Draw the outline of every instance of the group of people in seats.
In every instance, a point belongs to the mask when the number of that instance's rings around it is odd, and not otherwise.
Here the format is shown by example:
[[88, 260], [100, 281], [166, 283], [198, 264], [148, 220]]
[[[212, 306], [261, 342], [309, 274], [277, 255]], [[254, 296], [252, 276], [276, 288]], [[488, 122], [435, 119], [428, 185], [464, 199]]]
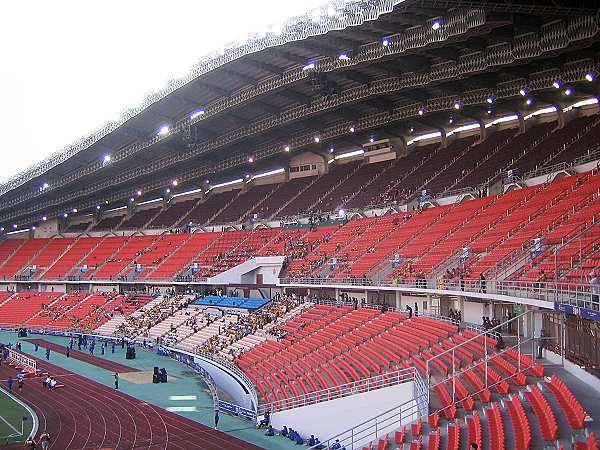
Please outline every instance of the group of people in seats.
[[266, 427], [267, 429], [265, 435], [270, 437], [279, 436], [289, 439], [297, 445], [307, 445], [318, 449], [341, 450], [345, 450], [345, 446], [344, 448], [337, 439], [329, 448], [322, 444], [318, 438], [311, 434], [309, 438], [304, 439], [299, 432], [290, 427], [289, 429], [285, 424], [279, 432], [275, 430], [270, 423], [269, 414], [267, 411], [264, 419], [261, 420], [258, 425], [259, 428]]
[[[287, 295], [281, 296], [279, 293], [271, 302], [259, 310], [251, 314], [244, 316], [238, 316], [237, 322], [232, 322], [220, 328], [218, 334], [208, 339], [198, 350], [204, 353], [210, 353], [217, 354], [222, 350], [248, 335], [256, 333], [259, 329], [263, 329], [267, 325], [273, 323], [286, 314], [292, 309], [300, 304], [299, 299], [295, 296]], [[232, 347], [229, 351], [229, 355], [235, 359], [241, 355], [243, 351], [241, 349], [235, 350]]]
[[122, 324], [116, 330], [114, 334], [133, 337], [131, 336], [147, 336], [148, 329], [171, 316], [176, 312], [185, 308], [196, 299], [179, 295], [171, 296], [165, 295], [160, 302], [147, 309], [141, 309], [138, 313], [128, 316]]

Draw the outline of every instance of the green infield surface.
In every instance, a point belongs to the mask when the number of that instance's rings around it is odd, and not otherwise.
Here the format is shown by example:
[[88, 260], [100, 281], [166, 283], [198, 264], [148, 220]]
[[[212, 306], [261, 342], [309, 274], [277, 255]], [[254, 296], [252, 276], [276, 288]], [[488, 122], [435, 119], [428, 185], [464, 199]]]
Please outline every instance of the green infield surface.
[[0, 388], [0, 446], [7, 444], [21, 442], [25, 441], [31, 433], [34, 426], [35, 419], [32, 415], [33, 412], [27, 408], [6, 391]]

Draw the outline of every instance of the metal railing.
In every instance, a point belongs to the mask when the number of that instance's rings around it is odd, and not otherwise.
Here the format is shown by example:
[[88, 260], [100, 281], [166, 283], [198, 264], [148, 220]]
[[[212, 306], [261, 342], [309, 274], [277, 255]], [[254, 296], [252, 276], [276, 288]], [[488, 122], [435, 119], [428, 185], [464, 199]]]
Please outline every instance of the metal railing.
[[201, 357], [214, 362], [225, 367], [243, 380], [244, 383], [252, 398], [254, 406], [258, 407], [258, 398], [254, 384], [242, 370], [235, 364], [228, 360], [209, 353], [187, 351], [175, 347], [165, 346], [161, 346], [169, 351], [188, 355]]
[[502, 280], [482, 280], [476, 279], [452, 280], [412, 279], [382, 280], [351, 278], [343, 279], [305, 278], [294, 279], [284, 278], [280, 280], [280, 286], [289, 287], [299, 286], [304, 287], [318, 286], [341, 289], [351, 287], [363, 289], [374, 288], [386, 288], [386, 290], [395, 290], [427, 294], [452, 295], [476, 297], [484, 295], [499, 295], [516, 298], [520, 301], [526, 299], [548, 302], [548, 307], [554, 308], [553, 303], [557, 302], [600, 311], [600, 302], [592, 294], [590, 284], [568, 283], [551, 281], [547, 282]]
[[327, 449], [339, 441], [341, 448], [345, 448], [349, 450], [360, 448], [371, 441], [375, 441], [402, 427], [402, 426], [420, 419], [427, 417], [429, 401], [429, 392], [418, 372], [415, 369], [414, 388], [414, 393], [413, 398], [372, 418], [358, 424], [319, 443], [321, 444], [309, 447], [309, 450], [320, 448], [319, 445], [324, 445]]
[[260, 415], [268, 411], [272, 413], [291, 409], [345, 397], [356, 394], [368, 392], [386, 387], [394, 386], [405, 383], [415, 381], [419, 375], [415, 367], [402, 369], [349, 383], [312, 392], [298, 396], [259, 405], [257, 413]]

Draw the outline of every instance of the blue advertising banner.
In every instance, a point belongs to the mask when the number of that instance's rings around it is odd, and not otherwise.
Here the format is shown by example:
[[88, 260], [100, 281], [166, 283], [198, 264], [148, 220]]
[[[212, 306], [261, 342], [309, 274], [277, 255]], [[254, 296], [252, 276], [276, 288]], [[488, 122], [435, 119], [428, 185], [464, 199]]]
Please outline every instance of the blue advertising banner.
[[588, 320], [599, 321], [600, 323], [600, 311], [596, 311], [585, 308], [573, 306], [573, 305], [555, 302], [555, 310], [569, 314], [579, 316]]

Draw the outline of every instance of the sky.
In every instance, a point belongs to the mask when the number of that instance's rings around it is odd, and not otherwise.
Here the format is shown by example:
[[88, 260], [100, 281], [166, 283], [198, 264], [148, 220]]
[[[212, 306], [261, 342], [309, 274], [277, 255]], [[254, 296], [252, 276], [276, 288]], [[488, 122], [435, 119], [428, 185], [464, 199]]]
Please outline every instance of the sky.
[[263, 31], [270, 25], [326, 4], [326, 0], [171, 0], [167, 2], [155, 0], [26, 0], [3, 3], [0, 21], [0, 132], [0, 181], [25, 169], [32, 164], [65, 147], [111, 120], [116, 120], [124, 108], [139, 105], [147, 93], [163, 88], [168, 79], [181, 77], [204, 55], [251, 32]]

